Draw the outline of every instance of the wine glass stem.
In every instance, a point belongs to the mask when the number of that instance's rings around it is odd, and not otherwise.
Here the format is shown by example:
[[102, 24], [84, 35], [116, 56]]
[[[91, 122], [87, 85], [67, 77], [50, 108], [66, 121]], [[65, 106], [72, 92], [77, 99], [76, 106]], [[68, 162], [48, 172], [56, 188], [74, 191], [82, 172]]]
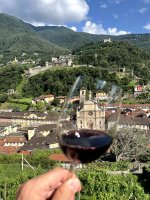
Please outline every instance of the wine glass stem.
[[75, 164], [71, 163], [69, 167], [69, 170], [74, 173], [75, 171]]
[[[75, 174], [75, 170], [76, 164], [71, 163], [69, 169], [69, 170]], [[80, 200], [80, 190], [78, 193], [78, 200]]]

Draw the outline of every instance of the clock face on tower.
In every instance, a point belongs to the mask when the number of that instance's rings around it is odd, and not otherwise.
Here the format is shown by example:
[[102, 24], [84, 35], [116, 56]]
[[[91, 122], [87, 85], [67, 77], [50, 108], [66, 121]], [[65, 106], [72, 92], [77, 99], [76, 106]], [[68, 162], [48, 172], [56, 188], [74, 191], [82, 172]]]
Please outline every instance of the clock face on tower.
[[93, 114], [93, 111], [89, 111], [88, 114], [90, 116], [94, 115]]

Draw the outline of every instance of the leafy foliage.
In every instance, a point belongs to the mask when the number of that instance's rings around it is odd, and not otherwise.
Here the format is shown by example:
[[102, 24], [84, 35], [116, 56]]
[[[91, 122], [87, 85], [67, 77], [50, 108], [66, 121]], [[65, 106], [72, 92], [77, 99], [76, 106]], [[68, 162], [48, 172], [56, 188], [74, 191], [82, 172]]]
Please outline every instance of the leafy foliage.
[[[100, 42], [94, 43], [90, 43], [80, 48], [73, 52], [76, 54], [76, 62], [80, 64], [84, 64], [91, 65], [108, 69], [112, 72], [116, 72], [120, 69], [121, 71], [125, 67], [126, 69], [125, 74], [126, 72], [130, 74], [134, 73], [134, 74], [142, 79], [140, 84], [146, 84], [149, 82], [150, 76], [150, 53], [144, 51], [126, 42], [114, 42], [116, 41], [109, 43]], [[132, 80], [131, 77], [123, 77], [124, 79], [125, 85], [126, 85]]]
[[0, 96], [0, 103], [4, 103], [8, 98], [8, 95], [7, 94], [3, 94], [1, 95]]
[[[146, 170], [144, 175], [138, 180], [137, 176], [131, 174], [121, 175], [108, 173], [113, 170], [115, 173], [115, 170], [127, 170], [128, 162], [122, 161], [124, 162], [112, 163], [95, 163], [87, 165], [85, 168], [76, 172], [80, 179], [82, 183], [83, 187], [81, 194], [81, 199], [90, 200], [90, 199], [95, 200], [101, 199], [104, 200], [125, 200], [140, 199], [149, 200], [150, 195], [144, 193], [144, 189], [141, 187], [140, 182], [145, 188], [144, 181], [146, 180], [147, 185], [149, 180], [148, 176], [149, 170]], [[59, 163], [53, 163], [49, 161], [48, 156], [52, 153], [57, 153], [61, 150], [38, 150], [30, 156], [24, 156], [28, 161], [35, 169], [35, 171], [28, 167], [24, 167], [21, 171], [21, 155], [15, 154], [17, 155], [0, 155], [0, 163], [4, 163], [0, 165], [0, 192], [1, 198], [10, 200], [15, 199], [16, 193], [20, 185], [27, 180], [43, 173], [44, 172], [57, 166], [59, 166]], [[150, 193], [150, 192], [147, 186], [147, 193]]]
[[6, 67], [2, 69], [0, 69], [0, 93], [4, 93], [3, 92], [7, 93], [8, 89], [15, 89], [22, 79], [22, 78], [21, 74], [24, 73], [24, 69], [22, 67], [18, 66], [9, 66], [7, 67]]
[[83, 185], [83, 190], [81, 193], [81, 199], [88, 200], [111, 200], [123, 200], [142, 199], [149, 200], [149, 195], [145, 194], [143, 189], [137, 181], [137, 177], [130, 174], [122, 175], [110, 175], [110, 174], [103, 171], [99, 168], [93, 167], [94, 168], [89, 167], [91, 168], [86, 168], [82, 171], [79, 172], [79, 177]]
[[95, 83], [95, 79], [104, 79], [117, 84], [120, 84], [117, 76], [113, 75], [115, 74], [108, 73], [108, 71], [103, 69], [95, 68], [84, 67], [80, 67], [78, 68], [64, 68], [53, 70], [49, 70], [41, 74], [31, 77], [27, 83], [24, 88], [24, 93], [29, 96], [31, 95], [34, 96], [38, 96], [42, 94], [43, 93], [47, 94], [50, 93], [56, 95], [67, 95], [71, 87], [77, 76], [86, 76], [87, 78], [86, 77], [87, 82], [84, 83], [85, 87], [89, 90], [93, 88], [93, 84]]
[[118, 132], [114, 134], [113, 150], [116, 156], [118, 161], [121, 159], [131, 160], [136, 159], [138, 159], [140, 155], [142, 155], [147, 154], [149, 141], [149, 137], [145, 134], [145, 131], [137, 129], [131, 128], [121, 128]]

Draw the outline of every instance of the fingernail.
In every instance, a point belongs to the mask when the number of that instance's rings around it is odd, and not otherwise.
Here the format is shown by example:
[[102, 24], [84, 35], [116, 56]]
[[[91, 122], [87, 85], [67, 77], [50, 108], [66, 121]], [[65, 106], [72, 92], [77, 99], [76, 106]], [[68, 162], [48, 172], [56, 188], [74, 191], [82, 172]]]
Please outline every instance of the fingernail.
[[76, 178], [72, 178], [68, 180], [67, 184], [71, 190], [74, 190], [72, 191], [77, 192], [79, 190], [80, 186], [80, 181]]

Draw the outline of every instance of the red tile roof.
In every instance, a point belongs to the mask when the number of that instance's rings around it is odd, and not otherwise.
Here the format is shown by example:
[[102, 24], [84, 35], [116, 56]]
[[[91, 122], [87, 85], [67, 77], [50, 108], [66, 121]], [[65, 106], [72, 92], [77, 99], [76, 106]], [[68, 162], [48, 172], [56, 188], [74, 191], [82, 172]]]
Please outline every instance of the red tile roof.
[[72, 162], [63, 154], [51, 154], [49, 157], [50, 159], [54, 161], [65, 162]]
[[23, 143], [27, 142], [26, 138], [24, 137], [20, 137], [10, 136], [12, 137], [9, 136], [7, 137], [5, 137], [4, 140], [5, 143], [16, 143], [25, 142]]
[[12, 154], [17, 153], [17, 152], [20, 147], [4, 146], [0, 146], [0, 154]]
[[0, 139], [0, 146], [3, 146], [4, 144], [4, 140], [2, 139]]

